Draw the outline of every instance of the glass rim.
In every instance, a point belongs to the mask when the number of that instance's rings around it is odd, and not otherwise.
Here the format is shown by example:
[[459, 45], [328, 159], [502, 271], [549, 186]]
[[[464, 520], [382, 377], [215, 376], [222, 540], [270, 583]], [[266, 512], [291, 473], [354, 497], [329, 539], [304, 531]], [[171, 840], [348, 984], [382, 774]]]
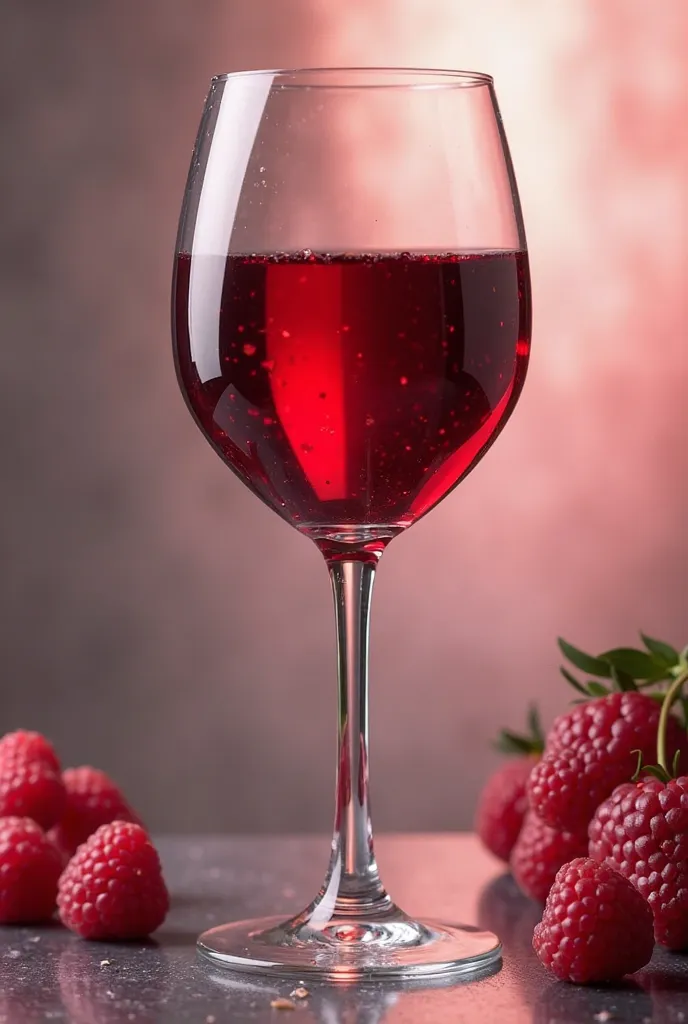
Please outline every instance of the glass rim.
[[[213, 76], [211, 84], [235, 80], [270, 76], [278, 87], [310, 89], [325, 88], [353, 89], [394, 88], [404, 89], [417, 88], [471, 88], [494, 85], [494, 78], [487, 73], [453, 69], [443, 69], [385, 66], [331, 66], [285, 69], [252, 69], [223, 73]], [[385, 81], [385, 76], [398, 76], [402, 81]]]

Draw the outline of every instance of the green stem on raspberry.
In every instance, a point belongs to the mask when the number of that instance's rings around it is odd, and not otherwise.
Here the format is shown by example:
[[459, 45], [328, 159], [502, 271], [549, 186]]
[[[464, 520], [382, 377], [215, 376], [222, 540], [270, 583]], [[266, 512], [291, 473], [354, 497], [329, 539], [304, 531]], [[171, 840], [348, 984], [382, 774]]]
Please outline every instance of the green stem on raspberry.
[[666, 736], [668, 719], [674, 702], [678, 696], [684, 683], [688, 680], [688, 667], [684, 665], [681, 672], [677, 675], [673, 683], [667, 691], [663, 701], [659, 719], [657, 748], [658, 764], [671, 778], [672, 769], [667, 762], [666, 743]]

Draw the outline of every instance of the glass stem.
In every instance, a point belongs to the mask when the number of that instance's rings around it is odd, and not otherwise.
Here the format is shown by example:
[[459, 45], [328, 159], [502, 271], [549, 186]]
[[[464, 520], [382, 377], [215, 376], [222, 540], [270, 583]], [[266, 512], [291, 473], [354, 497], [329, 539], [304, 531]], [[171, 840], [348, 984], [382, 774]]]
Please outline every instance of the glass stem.
[[321, 898], [336, 915], [358, 917], [371, 913], [378, 915], [396, 911], [380, 880], [374, 852], [369, 800], [368, 751], [368, 653], [371, 594], [376, 570], [376, 557], [363, 560], [330, 560], [328, 564], [334, 597], [337, 635], [338, 675], [338, 748], [335, 821], [331, 860]]

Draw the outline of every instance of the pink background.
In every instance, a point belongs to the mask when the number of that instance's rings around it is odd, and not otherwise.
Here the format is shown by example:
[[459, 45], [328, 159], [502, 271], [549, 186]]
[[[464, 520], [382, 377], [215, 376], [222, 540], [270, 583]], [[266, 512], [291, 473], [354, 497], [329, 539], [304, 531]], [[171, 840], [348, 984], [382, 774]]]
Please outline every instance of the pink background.
[[246, 67], [339, 64], [401, 64], [473, 68], [494, 74], [521, 192], [533, 270], [535, 321], [531, 370], [520, 406], [492, 453], [446, 502], [390, 548], [381, 565], [373, 610], [372, 770], [378, 828], [438, 829], [468, 826], [479, 785], [496, 761], [487, 743], [501, 725], [520, 726], [528, 701], [537, 699], [547, 720], [567, 705], [568, 690], [558, 677], [557, 633], [593, 650], [631, 642], [638, 627], [682, 645], [686, 643], [688, 310], [688, 6], [681, 0], [521, 0], [233, 1], [205, 0], [41, 4], [7, 3], [0, 64], [5, 104], [0, 272], [3, 342], [0, 350], [1, 480], [0, 650], [3, 676], [0, 727], [41, 727], [55, 738], [67, 763], [95, 762], [116, 774], [154, 829], [251, 831], [329, 828], [334, 754], [334, 634], [327, 576], [317, 551], [243, 490], [201, 438], [176, 391], [169, 340], [169, 283], [179, 204], [204, 95], [212, 73]]

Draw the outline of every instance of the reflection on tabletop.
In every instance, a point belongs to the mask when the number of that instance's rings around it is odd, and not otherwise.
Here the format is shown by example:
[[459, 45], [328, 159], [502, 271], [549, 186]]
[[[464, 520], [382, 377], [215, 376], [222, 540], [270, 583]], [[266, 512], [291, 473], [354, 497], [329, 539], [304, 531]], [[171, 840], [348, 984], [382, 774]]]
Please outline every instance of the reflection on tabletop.
[[[295, 982], [291, 987], [297, 991], [301, 990], [308, 994], [302, 999], [288, 993], [290, 986], [282, 980], [265, 978], [258, 979], [215, 969], [208, 974], [211, 980], [230, 994], [253, 998], [256, 1004], [266, 1006], [274, 1001], [288, 999], [299, 1011], [298, 1021], [323, 1024], [390, 1024], [398, 1018], [393, 1008], [410, 1009], [405, 1005], [413, 993], [421, 996], [423, 1019], [431, 1020], [433, 1011], [440, 1017], [444, 1009], [448, 1008], [455, 989], [475, 984], [478, 980], [489, 977], [499, 972], [499, 965], [490, 965], [480, 975], [472, 975], [470, 980], [459, 981], [455, 978], [423, 979], [411, 979], [381, 983], [369, 982], [346, 985], [308, 982], [304, 989]], [[427, 998], [432, 995], [438, 996], [433, 1001]]]

